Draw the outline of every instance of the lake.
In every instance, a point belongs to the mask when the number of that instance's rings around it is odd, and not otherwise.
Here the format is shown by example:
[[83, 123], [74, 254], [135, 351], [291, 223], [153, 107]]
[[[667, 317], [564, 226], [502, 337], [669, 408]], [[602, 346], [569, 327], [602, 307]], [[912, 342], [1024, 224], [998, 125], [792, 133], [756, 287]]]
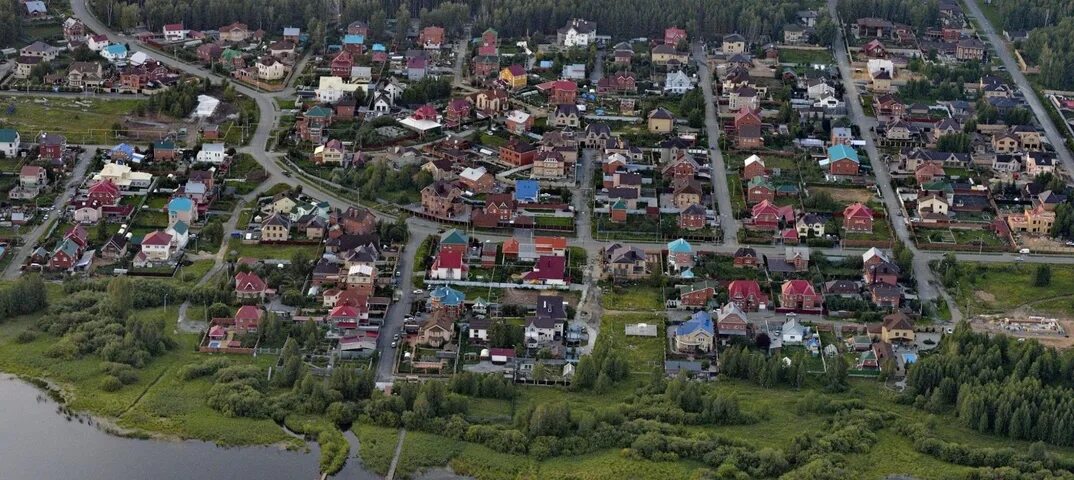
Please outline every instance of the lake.
[[[310, 452], [294, 452], [271, 447], [223, 448], [203, 441], [174, 441], [130, 439], [111, 435], [93, 425], [89, 417], [68, 417], [61, 409], [61, 405], [35, 386], [8, 375], [0, 374], [0, 477], [7, 479], [54, 479], [111, 480], [118, 479], [189, 480], [193, 478], [238, 479], [318, 479], [319, 451], [315, 443], [309, 443]], [[333, 478], [372, 480], [381, 477], [363, 470], [358, 458], [351, 458], [344, 469]], [[356, 439], [351, 435], [352, 451]]]

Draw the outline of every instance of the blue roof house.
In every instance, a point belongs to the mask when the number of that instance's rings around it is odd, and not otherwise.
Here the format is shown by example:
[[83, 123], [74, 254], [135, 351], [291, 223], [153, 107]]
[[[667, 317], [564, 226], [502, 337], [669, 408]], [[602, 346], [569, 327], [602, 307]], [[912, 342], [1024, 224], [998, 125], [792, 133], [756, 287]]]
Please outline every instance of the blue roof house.
[[457, 308], [462, 306], [465, 301], [465, 294], [448, 286], [440, 286], [429, 293], [431, 301], [434, 308], [438, 306]]
[[169, 220], [169, 228], [173, 226], [178, 222], [183, 222], [188, 225], [197, 220], [197, 209], [195, 203], [188, 198], [177, 197], [170, 200], [167, 207]]
[[704, 311], [698, 311], [687, 321], [677, 327], [675, 331], [675, 349], [680, 353], [714, 353], [714, 345], [715, 328], [711, 315]]

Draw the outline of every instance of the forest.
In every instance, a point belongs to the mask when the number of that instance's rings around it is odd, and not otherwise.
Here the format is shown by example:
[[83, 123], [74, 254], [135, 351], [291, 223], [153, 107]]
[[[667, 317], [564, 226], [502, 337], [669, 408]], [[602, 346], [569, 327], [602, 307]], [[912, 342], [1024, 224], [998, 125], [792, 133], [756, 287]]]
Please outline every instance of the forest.
[[[374, 36], [383, 37], [391, 19], [400, 19], [400, 5], [409, 18], [419, 18], [423, 24], [443, 24], [451, 30], [459, 30], [463, 22], [473, 20], [476, 32], [492, 26], [503, 36], [552, 35], [570, 19], [578, 17], [597, 22], [599, 33], [620, 37], [659, 36], [667, 26], [677, 25], [685, 28], [692, 34], [699, 32], [708, 39], [736, 31], [751, 40], [759, 42], [777, 38], [784, 24], [794, 22], [796, 12], [804, 7], [802, 0], [778, 0], [763, 2], [748, 0], [671, 0], [663, 2], [648, 0], [588, 0], [583, 2], [563, 0], [472, 0], [465, 2], [447, 2], [440, 0], [425, 0], [402, 2], [398, 0], [344, 0], [340, 7], [340, 25], [359, 20], [369, 23]], [[241, 21], [256, 29], [275, 32], [286, 26], [301, 26], [316, 39], [334, 19], [324, 13], [335, 11], [335, 2], [291, 0], [185, 0], [177, 2], [162, 0], [145, 0], [139, 12], [137, 4], [119, 0], [102, 0], [94, 4], [95, 13], [107, 23], [124, 28], [131, 28], [141, 20], [155, 31], [164, 24], [182, 21], [190, 29], [213, 29], [234, 21]]]
[[17, 41], [22, 32], [22, 26], [19, 20], [19, 14], [20, 2], [17, 0], [0, 0], [0, 23], [6, 27], [0, 30], [0, 46], [11, 46]]
[[988, 4], [998, 12], [997, 18], [1003, 19], [1003, 25], [994, 25], [997, 30], [1031, 30], [1040, 26], [1054, 25], [1063, 18], [1074, 16], [1074, 3], [1067, 0], [993, 0]]
[[989, 433], [1018, 440], [1040, 441], [1059, 446], [1074, 446], [1074, 354], [1045, 347], [1034, 341], [1022, 342], [1004, 335], [992, 336], [972, 332], [968, 324], [961, 323], [952, 335], [945, 336], [940, 352], [925, 357], [909, 370], [908, 385], [904, 400], [931, 412], [953, 411], [965, 426], [983, 433]]
[[918, 30], [937, 25], [939, 18], [939, 0], [840, 0], [839, 5], [839, 14], [848, 23], [863, 17], [873, 17], [882, 18], [897, 23], [907, 24]]
[[[1030, 33], [1029, 38], [1023, 45], [1023, 53], [1031, 62], [1035, 62], [1040, 68], [1039, 80], [1042, 85], [1050, 88], [1065, 89], [1074, 88], [1074, 77], [1069, 74], [1074, 67], [1074, 17], [1068, 16], [1054, 25], [1035, 29]], [[1069, 2], [1069, 6], [1074, 4]]]

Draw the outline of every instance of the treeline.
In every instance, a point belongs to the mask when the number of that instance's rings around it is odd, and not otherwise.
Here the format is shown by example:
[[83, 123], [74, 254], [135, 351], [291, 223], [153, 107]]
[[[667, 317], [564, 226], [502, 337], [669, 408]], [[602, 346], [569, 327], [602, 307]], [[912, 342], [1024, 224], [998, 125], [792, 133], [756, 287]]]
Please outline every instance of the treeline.
[[[598, 34], [621, 38], [632, 38], [642, 36], [661, 37], [665, 28], [674, 25], [687, 29], [693, 39], [699, 35], [712, 40], [724, 34], [738, 32], [751, 41], [777, 38], [784, 24], [796, 22], [795, 14], [806, 3], [795, 0], [780, 0], [765, 2], [745, 0], [672, 0], [661, 2], [646, 0], [589, 0], [582, 2], [563, 0], [472, 0], [465, 2], [447, 2], [440, 0], [422, 0], [406, 3], [410, 16], [420, 18], [423, 25], [439, 24], [449, 29], [458, 29], [460, 17], [464, 11], [468, 14], [465, 21], [473, 21], [475, 35], [489, 27], [495, 28], [501, 36], [518, 37], [531, 35], [538, 39], [553, 40], [557, 30], [574, 17], [597, 22]], [[366, 21], [375, 35], [381, 35], [389, 18], [398, 19], [399, 0], [350, 0], [342, 8], [344, 23], [354, 20]]]
[[[1074, 88], [1074, 76], [1069, 75], [1070, 71], [1074, 70], [1074, 17], [1067, 16], [1055, 25], [1037, 28], [1030, 32], [1029, 38], [1023, 45], [1023, 53], [1031, 62], [1035, 62], [1040, 68], [1039, 80], [1046, 88], [1067, 89]], [[1067, 1], [1068, 9], [1074, 4]]]
[[0, 320], [6, 319], [15, 316], [37, 312], [47, 306], [46, 289], [43, 281], [39, 275], [24, 275], [12, 284], [0, 289]]
[[[236, 21], [247, 24], [251, 31], [261, 29], [273, 35], [281, 34], [284, 27], [295, 26], [306, 30], [311, 22], [324, 18], [329, 9], [329, 2], [322, 0], [185, 0], [178, 1], [164, 0], [142, 0], [137, 2], [122, 0], [102, 0], [89, 3], [96, 15], [106, 24], [123, 28], [131, 28], [141, 21], [151, 30], [159, 32], [166, 23], [183, 23], [186, 28], [200, 30], [213, 30]], [[130, 18], [132, 7], [134, 18]]]
[[18, 0], [0, 0], [0, 23], [6, 27], [0, 30], [0, 46], [16, 46], [15, 44], [22, 34], [22, 24], [20, 18], [21, 15], [20, 8], [24, 8]]
[[434, 101], [448, 98], [451, 94], [451, 82], [445, 79], [438, 79], [429, 77], [412, 83], [402, 92], [400, 99], [401, 102], [408, 105], [418, 105]]
[[918, 30], [938, 26], [939, 22], [939, 1], [933, 0], [840, 0], [838, 7], [839, 14], [845, 23], [853, 24], [857, 18], [870, 17], [882, 18], [897, 23], [907, 24]]
[[1074, 16], [1074, 4], [1068, 0], [993, 0], [989, 5], [998, 11], [997, 18], [1003, 18], [1003, 25], [993, 25], [998, 30], [1031, 30], [1038, 27], [1053, 25], [1061, 19], [1067, 17]]
[[1020, 342], [1008, 336], [995, 336], [973, 333], [967, 324], [961, 323], [953, 334], [946, 336], [938, 353], [925, 357], [910, 370], [904, 400], [913, 402], [918, 407], [937, 412], [953, 408], [956, 415], [969, 428], [1015, 439], [1034, 440], [1065, 446], [1074, 445], [1074, 391], [1071, 387], [1074, 376], [1074, 355], [1045, 347], [1034, 341]]

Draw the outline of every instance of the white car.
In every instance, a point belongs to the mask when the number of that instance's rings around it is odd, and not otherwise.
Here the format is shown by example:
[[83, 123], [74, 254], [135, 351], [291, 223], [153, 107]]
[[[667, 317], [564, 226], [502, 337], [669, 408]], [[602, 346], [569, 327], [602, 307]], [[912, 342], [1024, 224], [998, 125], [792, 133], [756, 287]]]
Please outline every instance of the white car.
[[416, 295], [420, 295], [424, 293], [424, 290], [422, 289], [415, 289], [412, 293]]

